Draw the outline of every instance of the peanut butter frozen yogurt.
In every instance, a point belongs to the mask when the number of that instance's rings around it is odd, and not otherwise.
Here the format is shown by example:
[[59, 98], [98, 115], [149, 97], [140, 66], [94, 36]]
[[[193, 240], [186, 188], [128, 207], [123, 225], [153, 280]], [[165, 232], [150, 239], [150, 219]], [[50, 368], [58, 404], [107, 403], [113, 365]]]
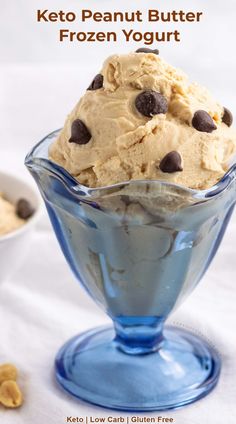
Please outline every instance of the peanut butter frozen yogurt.
[[206, 189], [213, 185], [224, 175], [229, 165], [229, 160], [236, 151], [236, 131], [231, 127], [233, 119], [229, 110], [223, 107], [213, 99], [206, 89], [190, 82], [184, 73], [168, 64], [158, 56], [158, 50], [140, 49], [136, 52], [124, 55], [113, 55], [106, 60], [100, 73], [94, 79], [84, 95], [68, 117], [58, 138], [50, 149], [50, 158], [62, 166], [83, 184], [90, 187], [99, 187], [136, 179], [162, 180], [195, 189]]
[[28, 201], [24, 199], [20, 199], [15, 206], [9, 201], [5, 197], [1, 192], [0, 194], [0, 237], [9, 233], [19, 228], [24, 225], [26, 221], [33, 213], [33, 209]]

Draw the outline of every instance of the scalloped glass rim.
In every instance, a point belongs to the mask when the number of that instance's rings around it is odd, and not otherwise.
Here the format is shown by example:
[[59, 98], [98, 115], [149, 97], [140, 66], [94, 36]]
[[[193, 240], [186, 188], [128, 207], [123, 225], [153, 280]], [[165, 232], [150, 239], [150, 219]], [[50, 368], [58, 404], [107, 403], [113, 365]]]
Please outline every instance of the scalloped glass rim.
[[158, 180], [132, 180], [119, 183], [108, 186], [92, 188], [85, 186], [80, 183], [67, 171], [64, 168], [40, 154], [42, 148], [46, 142], [49, 142], [58, 135], [61, 130], [61, 128], [50, 133], [37, 143], [27, 155], [25, 159], [25, 163], [28, 168], [38, 167], [42, 169], [43, 168], [48, 172], [52, 174], [66, 185], [67, 189], [80, 198], [84, 200], [92, 200], [110, 192], [114, 192], [114, 189], [123, 188], [127, 186], [133, 187], [147, 184], [161, 186], [166, 186], [169, 190], [176, 191], [176, 189], [181, 190], [182, 194], [191, 197], [196, 200], [196, 203], [209, 200], [223, 193], [232, 183], [236, 176], [236, 162], [231, 167], [225, 174], [220, 181], [208, 189], [204, 190], [199, 190], [191, 189], [181, 185], [165, 182]]

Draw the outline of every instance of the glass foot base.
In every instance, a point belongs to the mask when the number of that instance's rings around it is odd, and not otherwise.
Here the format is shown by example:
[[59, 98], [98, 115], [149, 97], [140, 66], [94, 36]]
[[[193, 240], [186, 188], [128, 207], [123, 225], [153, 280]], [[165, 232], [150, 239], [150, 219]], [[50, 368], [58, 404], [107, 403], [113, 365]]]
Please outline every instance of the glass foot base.
[[193, 402], [201, 398], [211, 391], [217, 383], [220, 372], [220, 358], [214, 349], [203, 340], [185, 330], [167, 326], [164, 331], [164, 339], [162, 344], [156, 352], [143, 355], [129, 355], [122, 352], [114, 339], [114, 332], [112, 328], [103, 327], [86, 332], [73, 338], [62, 347], [56, 358], [56, 375], [59, 382], [66, 391], [81, 399], [107, 408], [130, 411], [146, 411], [163, 410], [180, 407]]

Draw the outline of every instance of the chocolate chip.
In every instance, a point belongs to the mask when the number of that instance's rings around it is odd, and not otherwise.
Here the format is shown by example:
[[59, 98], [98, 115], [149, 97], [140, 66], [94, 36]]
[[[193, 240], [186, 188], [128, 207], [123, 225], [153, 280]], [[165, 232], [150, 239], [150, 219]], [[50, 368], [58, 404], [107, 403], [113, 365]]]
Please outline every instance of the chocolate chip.
[[179, 172], [183, 171], [182, 163], [182, 159], [180, 154], [176, 151], [170, 151], [161, 161], [159, 167], [163, 173], [170, 173]]
[[21, 198], [23, 199], [19, 199], [16, 205], [16, 213], [18, 217], [23, 219], [27, 219], [33, 215], [34, 211], [34, 209], [28, 200]]
[[87, 90], [90, 90], [91, 91], [99, 89], [103, 87], [103, 75], [99, 74], [97, 74], [94, 78]]
[[136, 53], [150, 53], [154, 54], [159, 55], [159, 50], [157, 49], [144, 48], [140, 48], [136, 50]]
[[205, 132], [210, 133], [217, 129], [217, 128], [213, 120], [209, 114], [205, 111], [203, 110], [199, 110], [195, 112], [195, 113], [192, 120], [192, 126], [197, 130], [201, 132]]
[[70, 143], [75, 143], [80, 145], [87, 144], [90, 140], [92, 136], [91, 135], [85, 124], [79, 119], [74, 120], [71, 127], [71, 137], [69, 140]]
[[148, 90], [141, 93], [137, 96], [135, 101], [135, 105], [138, 111], [143, 115], [149, 117], [158, 114], [166, 113], [168, 109], [168, 106], [167, 101], [164, 96], [159, 93], [152, 90]]
[[233, 121], [233, 116], [229, 109], [228, 109], [224, 107], [224, 113], [222, 118], [222, 122], [226, 124], [229, 128], [232, 125]]

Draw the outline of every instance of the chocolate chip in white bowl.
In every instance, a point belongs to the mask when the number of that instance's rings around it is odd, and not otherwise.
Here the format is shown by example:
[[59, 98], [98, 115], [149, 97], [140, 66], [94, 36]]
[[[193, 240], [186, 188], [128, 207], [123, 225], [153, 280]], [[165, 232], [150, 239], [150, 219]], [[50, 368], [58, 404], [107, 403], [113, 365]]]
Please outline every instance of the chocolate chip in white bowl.
[[172, 151], [170, 152], [164, 156], [160, 163], [159, 167], [162, 172], [167, 173], [182, 172], [183, 170], [182, 163], [182, 159], [180, 154], [176, 151]]
[[94, 78], [93, 80], [87, 89], [88, 91], [92, 91], [97, 90], [103, 87], [103, 82], [104, 78], [102, 74], [97, 74]]
[[135, 105], [138, 111], [143, 115], [149, 117], [151, 117], [158, 114], [164, 114], [167, 112], [168, 108], [168, 104], [166, 98], [161, 94], [160, 93], [153, 90], [146, 90], [141, 93], [137, 96], [135, 101]]
[[192, 120], [192, 126], [197, 130], [201, 132], [211, 133], [212, 132], [217, 129], [217, 127], [214, 122], [210, 115], [205, 111], [203, 110], [199, 110], [195, 112], [195, 113]]
[[18, 200], [16, 206], [16, 213], [19, 218], [23, 219], [27, 219], [31, 217], [34, 213], [35, 211], [31, 204], [27, 199], [22, 198]]
[[87, 144], [90, 140], [92, 136], [87, 127], [82, 120], [78, 119], [77, 119], [73, 121], [71, 128], [71, 136], [69, 140], [69, 143], [75, 143], [81, 145]]
[[230, 110], [225, 107], [224, 108], [224, 113], [222, 118], [222, 122], [225, 123], [229, 128], [232, 125], [233, 121], [233, 116]]

